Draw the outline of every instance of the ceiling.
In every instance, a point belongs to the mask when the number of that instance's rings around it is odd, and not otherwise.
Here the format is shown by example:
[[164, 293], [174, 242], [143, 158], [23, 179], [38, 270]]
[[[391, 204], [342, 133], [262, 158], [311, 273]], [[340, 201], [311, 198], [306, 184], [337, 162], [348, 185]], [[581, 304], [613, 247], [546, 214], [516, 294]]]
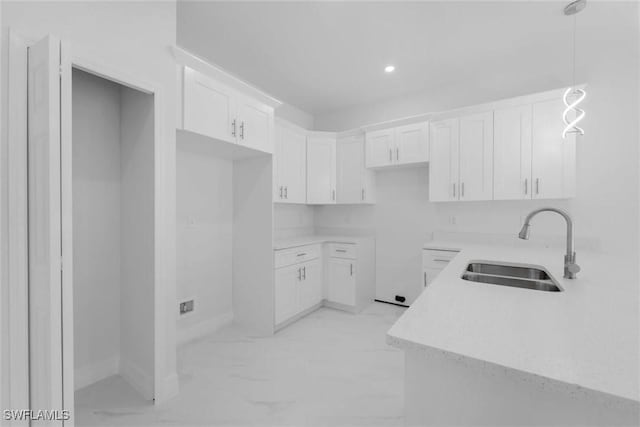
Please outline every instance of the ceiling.
[[[410, 93], [436, 91], [451, 85], [475, 85], [516, 84], [536, 76], [546, 76], [547, 81], [570, 75], [572, 19], [563, 15], [564, 2], [315, 2], [206, 2], [178, 1], [178, 45], [213, 63], [281, 100], [312, 114], [319, 114], [374, 102]], [[396, 72], [387, 75], [383, 70], [386, 64], [395, 64]]]

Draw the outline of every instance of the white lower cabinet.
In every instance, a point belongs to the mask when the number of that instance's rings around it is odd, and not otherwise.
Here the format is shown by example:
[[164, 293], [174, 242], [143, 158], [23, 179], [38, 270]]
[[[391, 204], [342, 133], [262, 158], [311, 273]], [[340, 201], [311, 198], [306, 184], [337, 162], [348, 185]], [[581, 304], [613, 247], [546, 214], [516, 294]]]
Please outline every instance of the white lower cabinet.
[[359, 238], [356, 243], [328, 241], [322, 244], [307, 245], [275, 251], [275, 273], [274, 322], [276, 329], [283, 327], [322, 304], [334, 308], [356, 313], [375, 300], [375, 241], [371, 238]]
[[355, 260], [335, 258], [329, 258], [328, 263], [328, 277], [327, 300], [334, 303], [353, 306], [355, 304], [356, 292], [355, 285], [356, 283]]
[[458, 253], [459, 251], [455, 249], [439, 249], [423, 248], [422, 265], [422, 277], [421, 284], [423, 289], [430, 285], [437, 276], [449, 263]]

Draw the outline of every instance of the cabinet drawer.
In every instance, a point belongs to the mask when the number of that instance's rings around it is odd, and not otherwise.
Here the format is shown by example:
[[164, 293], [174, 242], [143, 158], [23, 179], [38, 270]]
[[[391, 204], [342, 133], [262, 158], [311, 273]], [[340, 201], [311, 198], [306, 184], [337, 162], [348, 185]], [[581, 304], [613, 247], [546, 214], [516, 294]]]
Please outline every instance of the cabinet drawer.
[[438, 269], [443, 269], [459, 252], [455, 251], [435, 250], [429, 249], [423, 249], [423, 268]]
[[329, 253], [329, 257], [337, 258], [352, 259], [357, 259], [357, 245], [348, 243], [331, 243], [328, 245]]
[[321, 252], [320, 245], [309, 245], [279, 250], [275, 252], [275, 268], [278, 268], [318, 258]]

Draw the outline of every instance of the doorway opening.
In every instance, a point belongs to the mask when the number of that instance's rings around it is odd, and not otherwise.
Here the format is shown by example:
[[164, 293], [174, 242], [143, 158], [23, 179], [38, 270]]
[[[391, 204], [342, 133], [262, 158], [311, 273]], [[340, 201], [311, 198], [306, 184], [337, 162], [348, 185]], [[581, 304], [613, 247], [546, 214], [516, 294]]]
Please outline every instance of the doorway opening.
[[74, 357], [74, 385], [77, 406], [83, 407], [86, 388], [102, 380], [121, 381], [132, 389], [131, 396], [138, 396], [137, 403], [154, 399], [154, 288], [155, 284], [154, 199], [154, 96], [78, 69], [72, 69], [72, 178]]

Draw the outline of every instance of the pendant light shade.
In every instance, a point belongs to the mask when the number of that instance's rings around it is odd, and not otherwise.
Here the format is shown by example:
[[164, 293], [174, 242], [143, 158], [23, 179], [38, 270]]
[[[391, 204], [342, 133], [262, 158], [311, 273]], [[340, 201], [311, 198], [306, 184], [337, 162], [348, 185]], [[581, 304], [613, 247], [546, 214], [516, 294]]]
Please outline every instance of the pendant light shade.
[[562, 137], [566, 138], [568, 134], [573, 133], [580, 135], [584, 135], [584, 131], [579, 125], [585, 116], [585, 111], [579, 107], [586, 96], [585, 90], [580, 88], [575, 88], [575, 83], [576, 27], [576, 14], [583, 10], [586, 6], [586, 0], [577, 0], [568, 4], [563, 11], [565, 15], [574, 17], [573, 22], [573, 42], [572, 51], [573, 60], [572, 64], [573, 76], [573, 86], [568, 88], [564, 93], [563, 100], [565, 107], [562, 117], [565, 127], [562, 133]]

